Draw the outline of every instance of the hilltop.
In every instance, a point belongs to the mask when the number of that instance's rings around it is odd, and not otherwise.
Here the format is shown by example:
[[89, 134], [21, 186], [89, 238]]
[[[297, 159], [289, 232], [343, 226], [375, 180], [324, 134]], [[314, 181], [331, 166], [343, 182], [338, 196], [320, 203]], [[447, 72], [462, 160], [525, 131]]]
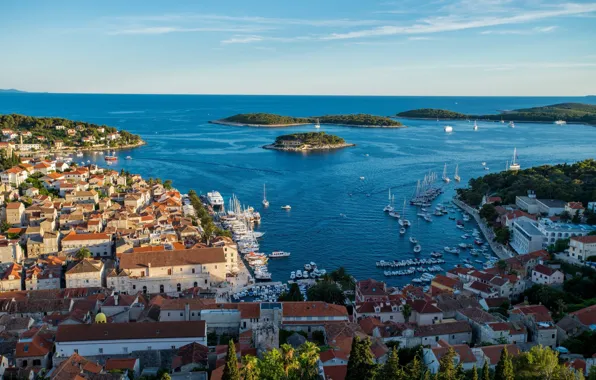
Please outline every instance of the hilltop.
[[596, 125], [596, 105], [577, 103], [561, 103], [552, 105], [520, 109], [513, 110], [490, 115], [471, 115], [440, 109], [418, 109], [398, 113], [397, 117], [425, 119], [465, 119], [518, 121], [525, 122], [553, 122], [559, 120], [563, 120], [569, 123], [579, 123]]
[[403, 124], [388, 117], [378, 116], [366, 114], [330, 115], [306, 117], [296, 117], [265, 113], [250, 113], [246, 114], [238, 114], [219, 120], [210, 121], [210, 123], [217, 124], [240, 126], [263, 127], [285, 127], [301, 125], [312, 124], [319, 120], [320, 124], [339, 125], [357, 127], [385, 127], [392, 128], [403, 127]]

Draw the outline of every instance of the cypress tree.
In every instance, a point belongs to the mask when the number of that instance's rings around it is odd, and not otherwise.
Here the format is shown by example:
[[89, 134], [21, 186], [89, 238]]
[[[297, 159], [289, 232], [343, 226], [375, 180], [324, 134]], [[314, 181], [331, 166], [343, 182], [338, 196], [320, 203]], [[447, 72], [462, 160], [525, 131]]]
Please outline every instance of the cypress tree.
[[488, 365], [488, 360], [485, 360], [482, 370], [482, 380], [491, 380], [489, 364]]
[[501, 353], [500, 359], [496, 367], [495, 373], [494, 380], [514, 380], [514, 373], [512, 361], [509, 355], [506, 347], [504, 347]]
[[453, 380], [457, 379], [457, 375], [456, 370], [454, 365], [454, 361], [456, 354], [452, 347], [450, 347], [447, 352], [440, 358], [439, 363], [439, 371], [436, 378], [439, 380]]
[[235, 348], [234, 342], [231, 338], [228, 345], [226, 361], [224, 370], [222, 380], [240, 380], [240, 376], [239, 373], [236, 353]]
[[397, 348], [393, 348], [389, 357], [389, 358], [382, 368], [381, 375], [382, 380], [401, 380], [405, 378], [405, 374], [402, 368], [399, 363], [399, 360]]
[[421, 379], [424, 374], [424, 370], [418, 354], [416, 355], [415, 355], [413, 360], [408, 364], [407, 369], [407, 374], [409, 379]]
[[476, 365], [474, 365], [472, 369], [473, 373], [472, 371], [472, 380], [479, 380], [478, 373]]
[[346, 380], [357, 380], [370, 379], [374, 378], [376, 368], [374, 364], [371, 349], [371, 342], [369, 338], [362, 340], [357, 337], [355, 337], [353, 341], [349, 359]]

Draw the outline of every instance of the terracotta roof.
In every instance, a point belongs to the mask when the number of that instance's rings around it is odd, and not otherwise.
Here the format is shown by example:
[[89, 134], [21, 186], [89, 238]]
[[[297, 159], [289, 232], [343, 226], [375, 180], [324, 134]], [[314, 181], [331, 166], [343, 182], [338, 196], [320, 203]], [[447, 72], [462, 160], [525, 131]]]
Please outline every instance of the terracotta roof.
[[146, 268], [150, 265], [154, 267], [190, 265], [218, 263], [225, 263], [226, 261], [223, 248], [207, 248], [203, 249], [195, 249], [168, 251], [157, 251], [127, 254], [122, 256], [120, 260], [120, 269], [129, 269]]
[[332, 316], [348, 317], [347, 309], [343, 306], [318, 301], [310, 302], [283, 302], [283, 317], [334, 317]]
[[574, 316], [577, 319], [585, 326], [596, 325], [596, 305], [593, 305], [586, 308], [570, 313], [570, 315]]
[[443, 275], [438, 274], [432, 281], [433, 285], [435, 283], [452, 289], [456, 287], [461, 282], [456, 279], [451, 278], [444, 275]]
[[596, 243], [596, 235], [592, 235], [590, 236], [579, 236], [571, 237], [571, 240], [577, 241], [586, 244], [592, 244]]
[[442, 311], [430, 302], [423, 300], [408, 300], [407, 303], [410, 304], [413, 310], [420, 314], [426, 314], [441, 313]]
[[87, 359], [75, 353], [65, 360], [58, 365], [53, 371], [51, 376], [51, 380], [71, 380], [79, 378], [84, 379], [81, 375], [82, 369], [92, 373], [98, 373], [101, 371], [101, 367], [96, 364], [91, 362]]
[[458, 344], [460, 345], [455, 345], [444, 347], [435, 347], [431, 349], [438, 361], [448, 352], [449, 348], [453, 348], [459, 357], [461, 363], [476, 363], [476, 358], [473, 352], [470, 347], [466, 344]]
[[338, 365], [336, 366], [325, 366], [323, 367], [325, 378], [325, 380], [343, 380], [346, 378], [347, 374], [347, 365]]
[[19, 209], [23, 204], [20, 202], [10, 202], [12, 203], [7, 203], [6, 206], [7, 209]]
[[121, 369], [134, 370], [135, 365], [139, 359], [135, 358], [109, 358], [105, 364], [105, 370], [108, 371], [117, 369]]
[[[106, 299], [102, 305], [102, 307], [108, 306], [126, 306], [130, 307], [136, 301], [138, 297], [137, 295], [133, 295], [119, 294], [118, 296], [114, 295], [107, 298]], [[118, 305], [115, 304], [116, 300], [116, 297], [118, 297]]]
[[442, 335], [460, 333], [472, 332], [472, 329], [468, 322], [462, 321], [458, 321], [456, 322], [452, 322], [440, 323], [432, 325], [426, 325], [418, 326], [415, 331], [415, 336], [422, 336], [420, 337], [429, 336]]
[[348, 354], [342, 351], [336, 350], [328, 350], [320, 353], [320, 360], [324, 363], [328, 361], [336, 358], [338, 359], [347, 361], [348, 359]]
[[103, 266], [103, 262], [100, 260], [87, 259], [83, 259], [76, 264], [66, 272], [66, 274], [89, 273], [100, 272]]
[[582, 202], [568, 202], [566, 206], [570, 208], [571, 209], [577, 210], [581, 210], [584, 209]]
[[183, 321], [181, 322], [157, 322], [135, 323], [90, 324], [80, 325], [62, 325], [58, 327], [56, 338], [56, 342], [102, 341], [107, 340], [153, 339], [193, 337], [206, 337], [206, 326], [204, 321]]
[[499, 361], [502, 350], [506, 347], [508, 352], [511, 356], [515, 356], [519, 355], [521, 351], [516, 345], [512, 344], [506, 345], [496, 345], [490, 346], [480, 347], [486, 357], [488, 358], [491, 365], [496, 365]]
[[189, 364], [207, 364], [208, 356], [209, 352], [209, 348], [198, 343], [194, 342], [183, 346], [178, 349], [176, 356], [173, 357], [172, 362], [172, 367], [173, 369]]
[[387, 295], [385, 288], [385, 282], [377, 281], [373, 279], [368, 279], [366, 280], [358, 281], [356, 285], [360, 293], [366, 296], [382, 296]]
[[507, 297], [496, 297], [494, 298], [488, 298], [484, 299], [484, 300], [489, 308], [497, 308], [503, 305], [505, 303], [510, 301]]
[[550, 277], [551, 276], [558, 271], [556, 270], [541, 264], [539, 264], [532, 270]]
[[481, 292], [487, 293], [491, 293], [494, 292], [493, 288], [490, 286], [486, 284], [482, 283], [478, 281], [474, 281], [470, 286], [469, 284], [469, 288], [480, 291]]
[[497, 322], [498, 320], [497, 318], [481, 309], [477, 308], [466, 308], [468, 309], [459, 310], [458, 312], [466, 317], [471, 320], [480, 324], [491, 322]]
[[[519, 314], [528, 316], [532, 316], [536, 322], [553, 322], [552, 318], [548, 309], [543, 305], [531, 305], [527, 306], [515, 306], [511, 313], [515, 314]], [[555, 328], [553, 327], [547, 327], [550, 328]]]
[[34, 357], [47, 355], [53, 348], [53, 343], [52, 341], [54, 334], [45, 330], [34, 329], [33, 336], [31, 342], [18, 342], [16, 346], [15, 356], [18, 358]]
[[184, 298], [164, 299], [159, 296], [152, 299], [151, 304], [158, 304], [161, 306], [161, 310], [176, 310], [176, 311], [185, 309], [185, 305], [188, 303], [190, 310], [201, 310], [205, 309], [209, 307], [209, 305], [215, 306], [215, 299], [190, 298], [186, 299]]
[[110, 238], [107, 234], [103, 233], [98, 233], [78, 234], [73, 231], [67, 235], [62, 239], [63, 243], [65, 241], [73, 241], [94, 240], [110, 240]]

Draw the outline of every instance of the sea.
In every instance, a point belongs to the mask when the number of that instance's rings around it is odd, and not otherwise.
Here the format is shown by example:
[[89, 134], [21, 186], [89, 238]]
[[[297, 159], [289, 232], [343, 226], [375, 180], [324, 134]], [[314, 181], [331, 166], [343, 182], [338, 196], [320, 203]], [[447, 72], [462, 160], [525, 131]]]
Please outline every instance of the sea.
[[[595, 97], [401, 97], [315, 96], [169, 95], [127, 95], [0, 93], [0, 113], [17, 113], [35, 116], [61, 117], [117, 127], [142, 136], [148, 145], [138, 148], [116, 152], [120, 159], [112, 167], [155, 178], [171, 179], [176, 187], [183, 192], [193, 189], [200, 193], [217, 190], [227, 199], [235, 194], [244, 205], [255, 207], [262, 215], [262, 222], [256, 229], [265, 233], [260, 250], [265, 253], [280, 250], [292, 252], [290, 257], [270, 261], [269, 267], [275, 281], [287, 281], [291, 271], [303, 269], [304, 264], [312, 261], [328, 271], [343, 266], [358, 279], [374, 278], [395, 286], [410, 282], [413, 277], [385, 277], [382, 270], [376, 267], [376, 261], [430, 257], [430, 252], [459, 244], [463, 233], [448, 216], [434, 217], [432, 224], [416, 216], [416, 208], [406, 205], [404, 214], [413, 223], [406, 236], [400, 236], [398, 222], [383, 212], [390, 189], [395, 198], [396, 209], [402, 214], [404, 200], [413, 196], [417, 181], [434, 171], [440, 179], [446, 163], [448, 176], [452, 178], [457, 164], [462, 183], [452, 181], [434, 204], [450, 202], [457, 187], [466, 186], [469, 179], [504, 170], [516, 147], [521, 168], [547, 164], [568, 163], [596, 157], [596, 127], [581, 125], [557, 126], [553, 124], [517, 123], [514, 129], [497, 122], [478, 122], [479, 130], [473, 132], [473, 121], [402, 120], [407, 129], [374, 129], [323, 125], [320, 131], [340, 136], [357, 146], [335, 151], [302, 154], [261, 149], [282, 134], [316, 131], [312, 125], [284, 128], [251, 128], [208, 124], [209, 120], [220, 119], [237, 113], [264, 112], [295, 116], [365, 113], [388, 116], [407, 110], [421, 108], [442, 108], [464, 113], [481, 114], [565, 102], [596, 103]], [[447, 270], [462, 263], [463, 258], [476, 259], [463, 252], [459, 257], [445, 253], [443, 268]], [[415, 236], [423, 247], [420, 254], [413, 254], [409, 236]], [[82, 159], [104, 165], [103, 156], [87, 154]], [[261, 204], [265, 183], [270, 207], [264, 210]], [[473, 220], [465, 224], [467, 232], [476, 227]], [[448, 134], [443, 131], [446, 125], [453, 125], [453, 132]], [[291, 205], [291, 211], [281, 210], [282, 205]]]

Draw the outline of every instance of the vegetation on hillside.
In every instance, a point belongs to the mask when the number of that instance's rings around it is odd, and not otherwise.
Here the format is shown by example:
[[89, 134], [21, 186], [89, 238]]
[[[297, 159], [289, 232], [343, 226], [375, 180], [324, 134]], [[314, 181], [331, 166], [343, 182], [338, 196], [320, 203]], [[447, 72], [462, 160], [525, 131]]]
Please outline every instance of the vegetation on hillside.
[[403, 125], [399, 122], [387, 117], [378, 116], [367, 114], [328, 115], [313, 117], [295, 117], [264, 113], [250, 113], [246, 114], [238, 114], [221, 120], [222, 121], [242, 124], [261, 125], [281, 125], [302, 124], [315, 123], [318, 118], [321, 124], [355, 125], [356, 126], [399, 126]]
[[398, 117], [423, 118], [462, 119], [501, 120], [551, 122], [562, 120], [569, 122], [583, 123], [596, 125], [596, 105], [577, 103], [562, 103], [552, 105], [522, 109], [518, 109], [497, 114], [483, 115], [468, 115], [447, 110], [437, 109], [419, 109], [402, 112], [397, 114]]
[[493, 195], [500, 196], [504, 204], [515, 203], [515, 196], [526, 195], [528, 190], [533, 190], [538, 198], [557, 199], [568, 201], [579, 201], [585, 204], [596, 199], [596, 160], [590, 159], [572, 164], [545, 165], [522, 170], [517, 172], [509, 171], [489, 174], [483, 177], [470, 179], [468, 188], [462, 189], [457, 189], [458, 194], [463, 201], [472, 206], [476, 206], [480, 204], [484, 195]]
[[[117, 132], [120, 134], [120, 138], [110, 142], [110, 146], [114, 147], [139, 143], [141, 140], [140, 136], [132, 134], [126, 131], [119, 131], [113, 127], [85, 122], [69, 120], [64, 118], [44, 117], [35, 117], [16, 114], [2, 114], [0, 117], [0, 128], [12, 130], [17, 133], [22, 132], [31, 132], [32, 136], [30, 137], [23, 136], [23, 143], [39, 143], [43, 145], [50, 145], [57, 140], [62, 140], [65, 146], [74, 146], [85, 145], [80, 141], [84, 137], [94, 137], [96, 145], [105, 142], [100, 139], [105, 138], [107, 134]], [[76, 132], [72, 136], [67, 133], [70, 128]], [[56, 126], [64, 126], [64, 129], [56, 129]], [[38, 137], [44, 138], [42, 141]], [[99, 129], [104, 128], [103, 132]]]
[[284, 145], [284, 142], [291, 141], [298, 141], [304, 144], [313, 146], [336, 145], [345, 144], [345, 140], [343, 138], [333, 135], [326, 134], [325, 132], [308, 132], [306, 133], [300, 133], [285, 135], [280, 136], [276, 138], [275, 145]]

